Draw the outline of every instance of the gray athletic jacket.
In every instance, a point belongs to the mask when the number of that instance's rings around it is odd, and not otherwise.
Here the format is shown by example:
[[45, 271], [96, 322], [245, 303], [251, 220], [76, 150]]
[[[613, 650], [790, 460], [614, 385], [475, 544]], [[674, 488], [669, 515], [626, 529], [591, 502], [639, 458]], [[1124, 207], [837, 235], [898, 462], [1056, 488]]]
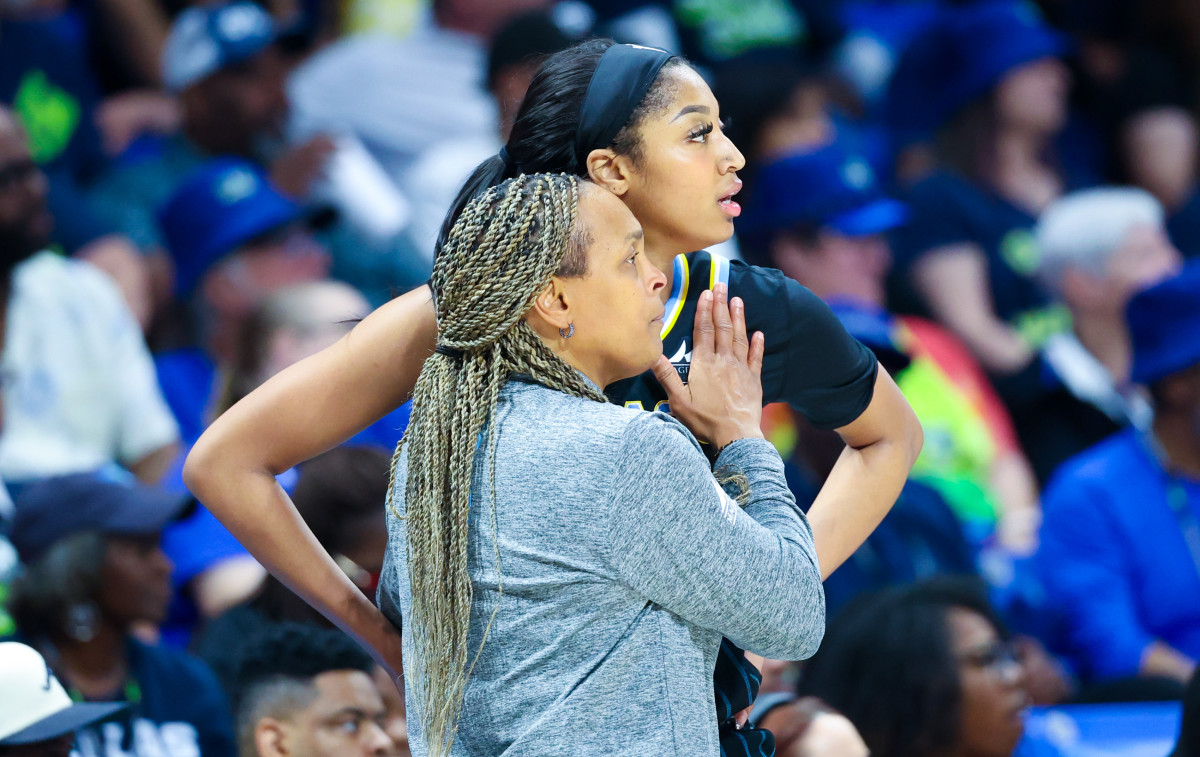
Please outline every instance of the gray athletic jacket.
[[[469, 560], [475, 595], [470, 632], [472, 657], [497, 601], [500, 607], [468, 686], [453, 755], [517, 757], [719, 755], [712, 676], [721, 637], [769, 658], [800, 660], [815, 653], [824, 630], [824, 595], [809, 525], [786, 485], [781, 460], [769, 442], [751, 439], [730, 443], [716, 464], [741, 471], [750, 481], [750, 500], [743, 510], [720, 489], [697, 442], [684, 426], [668, 416], [575, 398], [535, 384], [512, 381], [502, 391], [496, 418], [495, 492], [502, 595], [498, 586], [483, 444], [476, 459]], [[404, 520], [388, 514], [389, 543], [381, 584], [381, 605], [402, 616], [411, 613]], [[422, 707], [410, 677], [406, 704], [413, 757], [428, 754], [420, 723]], [[401, 457], [394, 497], [403, 513], [406, 458]], [[404, 623], [405, 672], [411, 675], [412, 624]]]

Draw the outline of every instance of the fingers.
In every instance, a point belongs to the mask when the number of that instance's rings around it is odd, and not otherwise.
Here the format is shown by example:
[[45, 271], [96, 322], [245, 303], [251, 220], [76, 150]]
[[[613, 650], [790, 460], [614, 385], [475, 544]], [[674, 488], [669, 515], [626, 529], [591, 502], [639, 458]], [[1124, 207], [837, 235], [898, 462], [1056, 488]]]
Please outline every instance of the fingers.
[[652, 370], [656, 378], [667, 394], [669, 403], [673, 406], [680, 402], [686, 400], [686, 387], [668, 357], [661, 355]]
[[765, 348], [765, 335], [761, 332], [755, 332], [750, 343], [746, 360], [746, 364], [751, 371], [755, 378], [761, 380], [761, 372], [763, 363]]
[[693, 337], [695, 351], [699, 354], [713, 353], [714, 348], [713, 303], [713, 293], [706, 290], [700, 294], [697, 306]]
[[749, 342], [746, 331], [745, 310], [744, 302], [741, 298], [735, 297], [730, 300], [729, 308], [732, 325], [732, 346], [734, 355], [740, 364], [745, 364], [748, 358]]
[[719, 283], [713, 288], [714, 300], [712, 320], [715, 332], [715, 350], [722, 355], [730, 354], [732, 350], [732, 324], [729, 309], [727, 285]]

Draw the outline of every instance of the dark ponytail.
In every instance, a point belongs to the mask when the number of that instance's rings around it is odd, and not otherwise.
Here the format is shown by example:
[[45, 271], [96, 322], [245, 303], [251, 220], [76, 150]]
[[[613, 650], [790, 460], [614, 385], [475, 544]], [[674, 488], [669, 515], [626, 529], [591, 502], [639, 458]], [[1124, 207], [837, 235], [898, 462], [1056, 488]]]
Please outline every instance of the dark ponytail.
[[[563, 173], [586, 178], [586, 168], [575, 155], [575, 141], [580, 115], [592, 77], [606, 51], [616, 43], [610, 39], [589, 39], [547, 57], [533, 78], [516, 116], [505, 150], [508, 156], [507, 161], [496, 154], [482, 162], [469, 177], [450, 207], [437, 241], [435, 255], [439, 254], [455, 222], [465, 207], [489, 188], [523, 173]], [[637, 130], [646, 115], [665, 107], [674, 93], [666, 87], [667, 78], [659, 75], [637, 109], [609, 147], [619, 154], [639, 158]], [[680, 58], [672, 58], [661, 70], [685, 63]]]

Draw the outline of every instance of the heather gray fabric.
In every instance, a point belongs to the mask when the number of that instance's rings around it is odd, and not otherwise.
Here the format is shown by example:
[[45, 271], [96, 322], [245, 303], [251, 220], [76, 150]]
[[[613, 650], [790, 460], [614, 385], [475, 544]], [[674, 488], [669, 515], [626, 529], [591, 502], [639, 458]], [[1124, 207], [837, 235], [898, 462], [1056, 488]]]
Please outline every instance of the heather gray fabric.
[[[752, 495], [744, 511], [721, 491], [697, 442], [681, 424], [667, 416], [579, 399], [537, 385], [513, 381], [502, 392], [497, 417], [495, 498], [503, 595], [499, 595], [482, 444], [476, 460], [471, 528], [470, 570], [475, 589], [470, 648], [473, 655], [497, 601], [500, 608], [467, 689], [454, 755], [519, 757], [577, 755], [714, 756], [720, 754], [711, 679], [721, 636], [769, 658], [799, 660], [814, 654], [824, 630], [824, 596], [809, 526], [786, 485], [781, 460], [769, 442], [747, 439], [728, 445], [716, 463], [745, 473]], [[411, 611], [404, 521], [389, 514], [389, 544], [381, 584], [381, 606], [406, 615]], [[403, 624], [410, 740], [414, 757], [427, 755], [410, 668], [411, 624]], [[395, 499], [403, 513], [406, 458], [401, 457]]]

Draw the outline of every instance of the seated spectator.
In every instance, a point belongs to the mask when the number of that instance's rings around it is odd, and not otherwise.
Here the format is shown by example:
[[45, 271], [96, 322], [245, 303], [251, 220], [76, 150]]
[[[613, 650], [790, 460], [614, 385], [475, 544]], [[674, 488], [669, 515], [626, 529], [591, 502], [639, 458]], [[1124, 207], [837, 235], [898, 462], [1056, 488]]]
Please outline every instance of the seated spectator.
[[942, 581], [897, 588], [863, 599], [832, 618], [824, 645], [805, 667], [799, 686], [800, 694], [819, 696], [850, 719], [875, 757], [1010, 757], [1023, 734], [1023, 714], [1030, 701], [1024, 687], [1025, 678], [1021, 664], [1015, 658], [1002, 625], [981, 592], [966, 583]]
[[72, 700], [40, 654], [28, 645], [10, 641], [0, 643], [0, 757], [69, 757], [75, 744], [75, 731], [111, 717], [125, 709], [124, 703], [77, 703]]
[[[160, 142], [159, 148], [112, 171], [92, 190], [99, 209], [144, 250], [153, 250], [163, 242], [154, 214], [189, 175], [219, 156], [235, 156], [259, 166], [279, 190], [301, 202], [310, 202], [336, 148], [332, 138], [319, 135], [296, 147], [283, 147], [289, 103], [285, 85], [288, 68], [275, 42], [279, 32], [273, 19], [259, 5], [245, 1], [191, 6], [175, 20], [163, 54], [163, 69], [167, 87], [178, 94], [183, 108], [181, 132]], [[340, 276], [374, 292], [423, 282], [428, 274], [425, 264], [413, 264], [407, 244], [400, 236], [381, 241], [368, 239], [341, 221], [327, 228], [325, 239], [335, 256]]]
[[375, 664], [366, 652], [341, 631], [299, 624], [286, 624], [266, 629], [245, 647], [235, 678], [234, 703], [239, 757], [284, 757], [291, 754], [309, 757], [392, 757], [398, 754], [397, 746], [385, 730], [385, 706], [373, 678]]
[[195, 658], [141, 641], [132, 633], [137, 626], [163, 622], [170, 596], [170, 564], [158, 544], [164, 525], [179, 515], [189, 500], [148, 488], [85, 474], [43, 480], [26, 488], [18, 498], [12, 540], [27, 570], [13, 583], [10, 605], [20, 637], [41, 650], [53, 650], [53, 671], [77, 701], [118, 702], [128, 705], [128, 716], [80, 731], [77, 737], [81, 754], [106, 754], [110, 744], [122, 744], [133, 757], [216, 757], [233, 753], [233, 732], [228, 702], [211, 672]]
[[1163, 208], [1152, 195], [1138, 189], [1106, 188], [1075, 192], [1051, 204], [1040, 218], [1034, 234], [1041, 253], [1037, 274], [1050, 293], [1070, 309], [1073, 334], [1056, 334], [1047, 341], [1044, 354], [1058, 376], [1074, 396], [1098, 408], [1121, 425], [1146, 422], [1149, 408], [1140, 396], [1127, 391], [1131, 356], [1125, 308], [1134, 293], [1177, 273], [1182, 262], [1181, 256], [1166, 236]]
[[160, 479], [177, 452], [178, 428], [162, 397], [140, 329], [111, 281], [90, 265], [64, 259], [44, 249], [55, 221], [47, 206], [47, 183], [31, 156], [27, 137], [11, 112], [0, 108], [0, 275], [5, 283], [1, 298], [7, 314], [3, 337], [3, 429], [0, 433], [0, 476], [10, 485], [34, 478], [96, 469], [116, 462], [149, 483]]
[[1045, 513], [1038, 564], [1051, 603], [1060, 609], [1066, 621], [1065, 651], [1075, 660], [1082, 674], [1095, 681], [1138, 676], [1162, 676], [1186, 683], [1200, 659], [1200, 525], [1200, 435], [1195, 424], [1200, 400], [1200, 266], [1190, 263], [1179, 275], [1133, 296], [1127, 309], [1132, 348], [1131, 380], [1149, 388], [1154, 404], [1153, 422], [1143, 429], [1130, 428], [1072, 459], [1055, 477], [1044, 496]]
[[555, 22], [549, 11], [535, 11], [515, 17], [502, 27], [491, 42], [486, 69], [487, 89], [495, 102], [498, 113], [497, 129], [492, 133], [445, 140], [423, 151], [404, 174], [403, 185], [415, 206], [410, 234], [419, 253], [432, 260], [434, 247], [444, 219], [463, 184], [479, 164], [496, 153], [507, 140], [518, 109], [535, 72], [544, 58], [569, 46], [572, 41]]
[[[384, 508], [391, 455], [371, 447], [342, 446], [329, 451], [302, 465], [291, 496], [296, 508], [319, 542], [364, 593], [374, 599], [386, 547], [386, 529]], [[330, 626], [329, 621], [274, 577], [268, 576], [252, 597], [213, 619], [196, 639], [194, 650], [229, 688], [237, 660], [237, 643], [274, 622], [291, 621]]]
[[[233, 159], [220, 159], [207, 164], [184, 181], [160, 210], [159, 220], [171, 256], [176, 262], [178, 295], [190, 307], [192, 347], [157, 355], [158, 376], [187, 443], [193, 442], [211, 419], [215, 365], [233, 365], [237, 342], [247, 318], [270, 293], [292, 284], [322, 280], [328, 272], [330, 261], [327, 252], [311, 235], [309, 228], [310, 213], [275, 190], [251, 164]], [[366, 314], [349, 312], [341, 314], [342, 319]]]
[[947, 19], [911, 45], [913, 51], [933, 59], [927, 78], [918, 80], [919, 91], [898, 94], [896, 99], [912, 104], [932, 126], [941, 124], [937, 142], [938, 170], [912, 186], [907, 196], [912, 213], [909, 223], [894, 234], [893, 243], [897, 263], [891, 292], [895, 309], [930, 316], [960, 337], [989, 375], [1010, 410], [1021, 445], [1041, 482], [1064, 460], [1117, 428], [1102, 412], [1073, 401], [1071, 395], [1046, 378], [1054, 376], [1039, 355], [1048, 336], [1069, 329], [1068, 312], [1048, 299], [1033, 277], [1038, 258], [1031, 230], [1044, 209], [1081, 178], [1067, 173], [1052, 159], [1054, 141], [1067, 125], [1068, 72], [1060, 60], [1064, 42], [1039, 20], [1032, 5], [1014, 0], [998, 0], [958, 6], [946, 11]]
[[953, 508], [976, 546], [998, 533], [1000, 544], [1022, 555], [1034, 551], [1038, 518], [1036, 483], [1016, 440], [1009, 417], [974, 358], [954, 336], [930, 321], [914, 317], [897, 318], [885, 310], [884, 288], [892, 257], [885, 234], [906, 222], [908, 208], [883, 194], [865, 160], [838, 144], [778, 159], [761, 166], [758, 178], [761, 201], [746, 216], [746, 247], [829, 302], [853, 336], [874, 349], [912, 405], [925, 431], [927, 441], [910, 477], [935, 488]]
[[5, 42], [0, 48], [0, 103], [10, 104], [30, 135], [31, 156], [45, 172], [48, 180], [47, 203], [59, 222], [51, 238], [69, 254], [96, 264], [113, 277], [141, 326], [148, 326], [154, 308], [150, 264], [138, 254], [136, 247], [92, 207], [85, 189], [108, 166], [109, 158], [102, 146], [100, 96], [94, 74], [77, 43], [57, 32], [53, 23], [32, 12], [27, 4], [0, 5], [0, 32]]
[[[213, 414], [219, 415], [277, 373], [299, 361], [324, 349], [348, 333], [359, 318], [370, 311], [369, 302], [356, 290], [343, 282], [322, 280], [288, 286], [268, 295], [261, 304], [245, 321], [234, 352], [234, 362], [220, 367], [218, 380], [220, 391]], [[402, 437], [408, 421], [410, 406], [406, 403], [350, 439], [349, 444], [367, 444], [380, 447], [390, 453]]]

